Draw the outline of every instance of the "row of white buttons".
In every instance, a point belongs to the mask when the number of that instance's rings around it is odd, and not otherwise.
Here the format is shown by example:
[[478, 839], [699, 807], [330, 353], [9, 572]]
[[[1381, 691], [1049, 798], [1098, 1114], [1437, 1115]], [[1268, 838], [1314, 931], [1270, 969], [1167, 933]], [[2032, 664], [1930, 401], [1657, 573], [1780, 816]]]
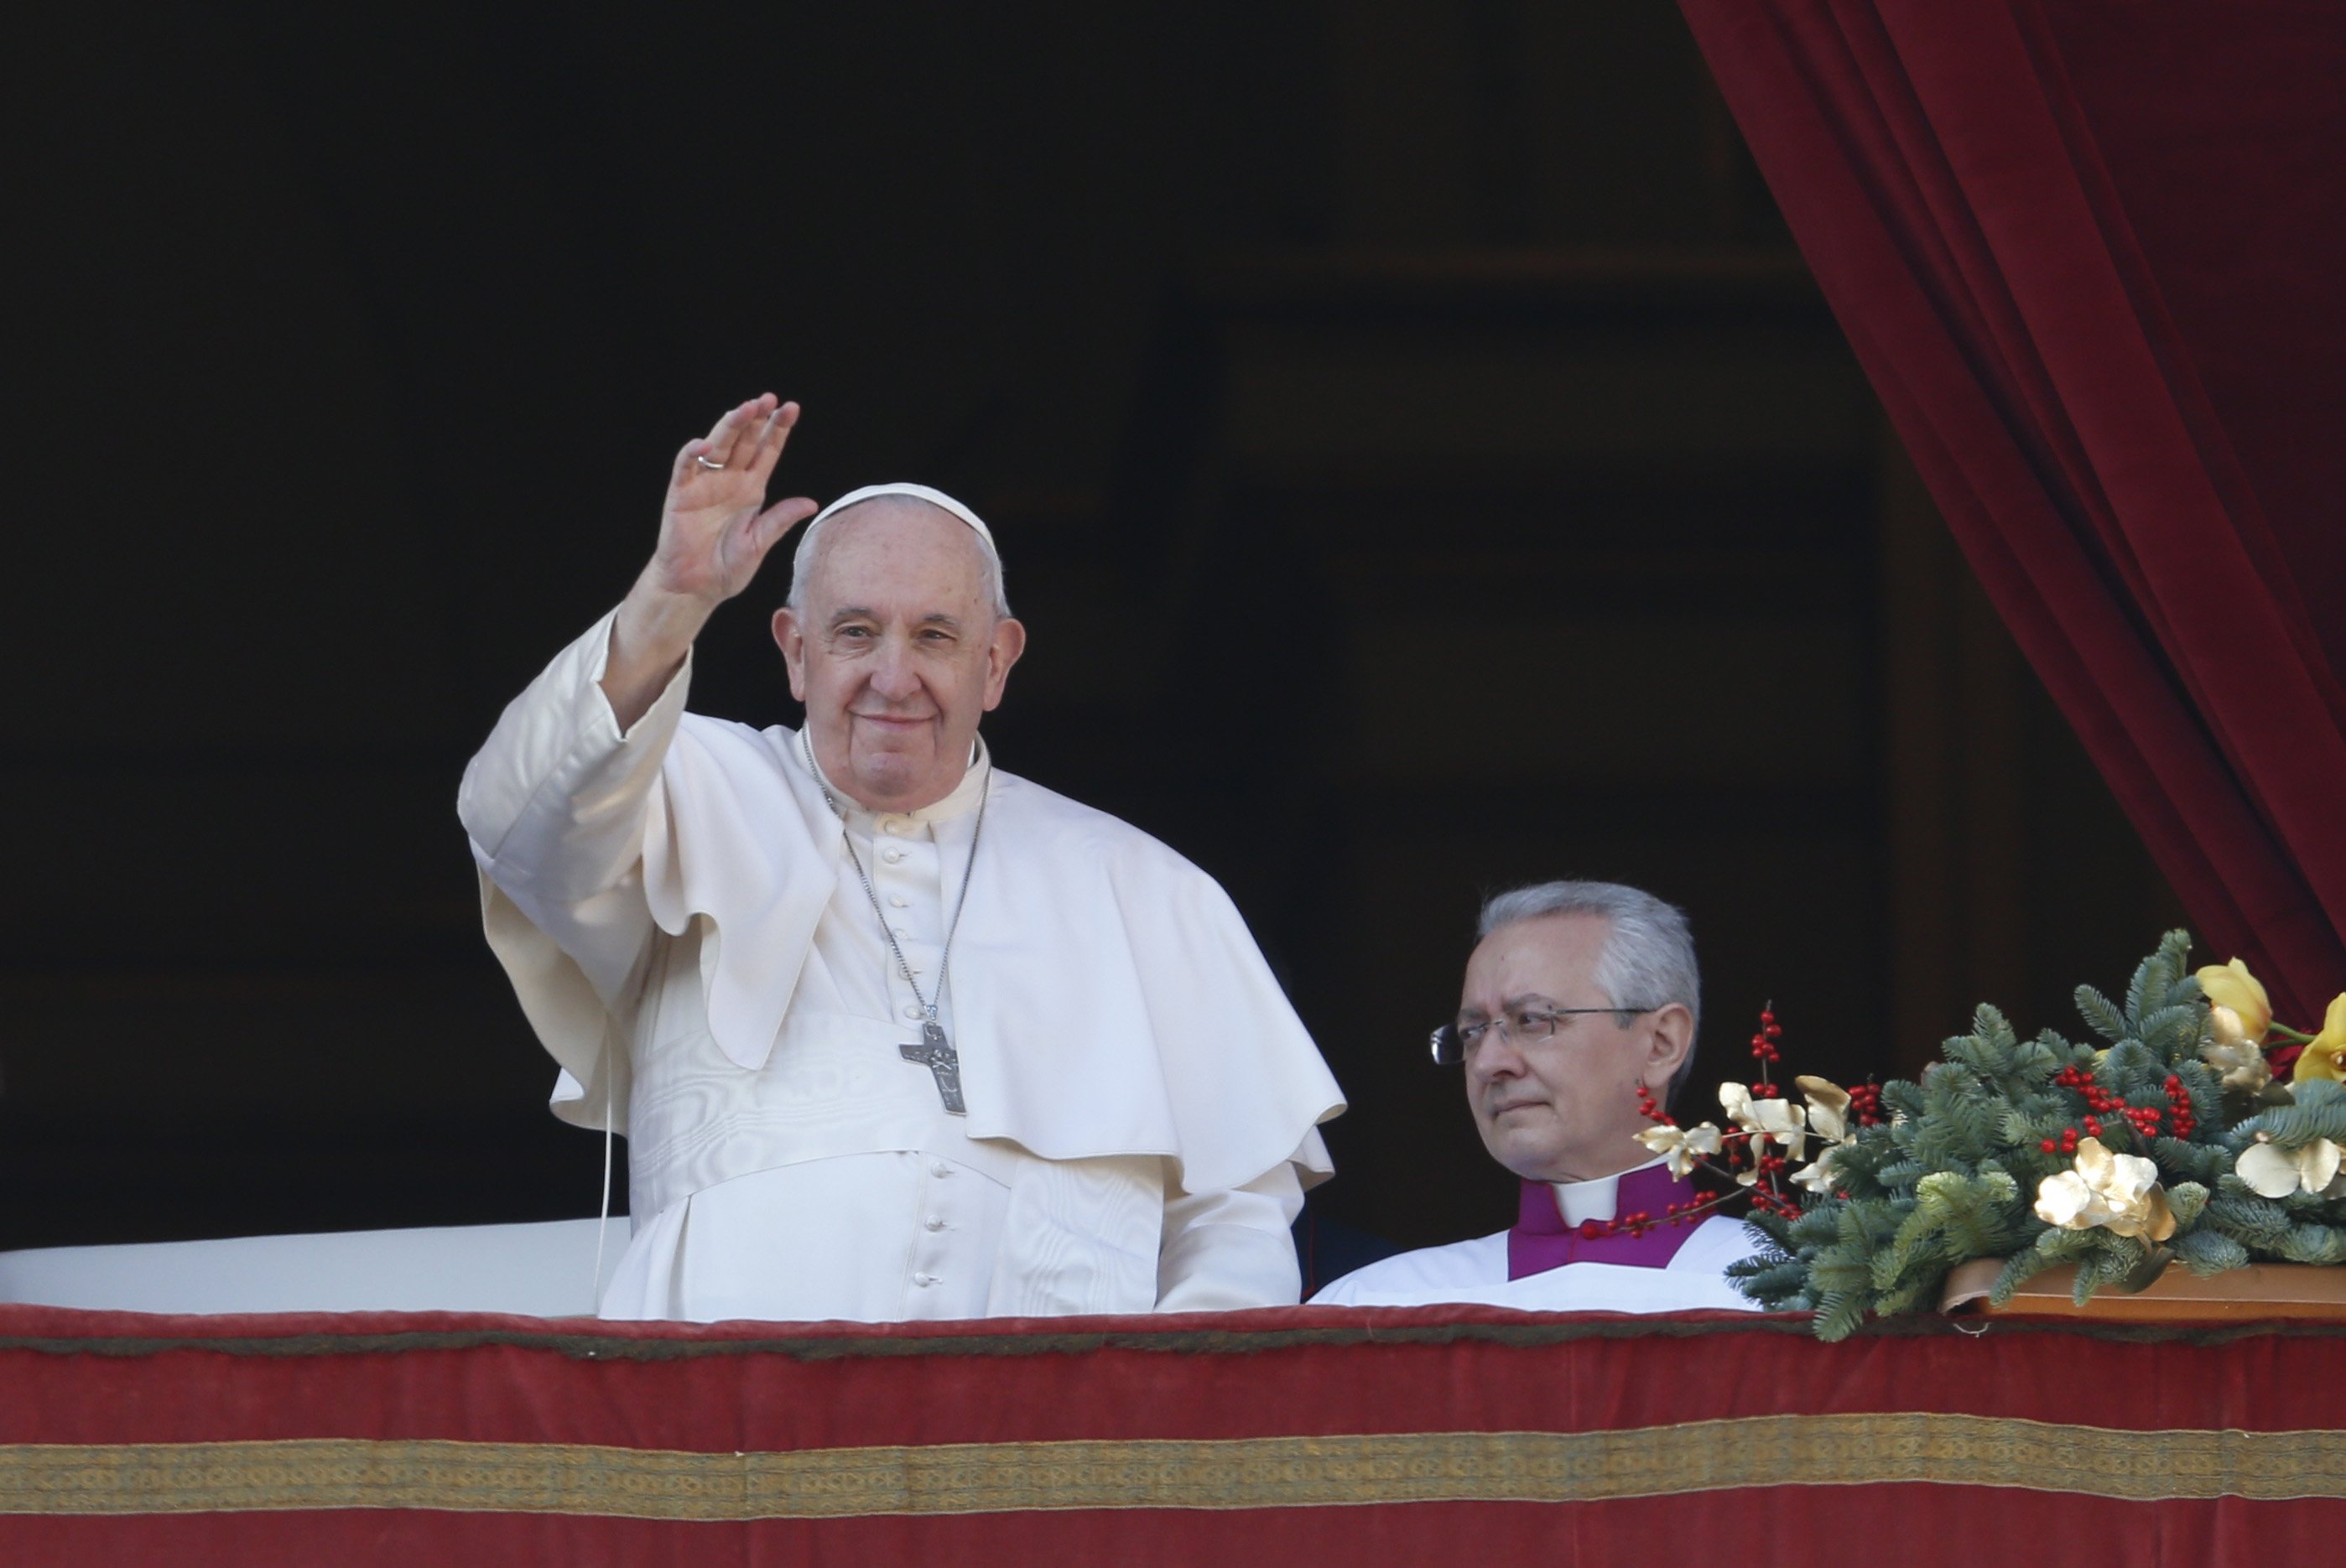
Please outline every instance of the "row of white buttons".
[[[943, 1277], [933, 1273], [916, 1272], [910, 1277], [914, 1286], [924, 1288], [942, 1283]], [[950, 1177], [954, 1167], [946, 1161], [940, 1159], [933, 1161], [929, 1168], [930, 1175], [934, 1178], [942, 1180]], [[924, 1228], [931, 1232], [938, 1232], [946, 1228], [946, 1223], [941, 1216], [932, 1215], [924, 1222]]]

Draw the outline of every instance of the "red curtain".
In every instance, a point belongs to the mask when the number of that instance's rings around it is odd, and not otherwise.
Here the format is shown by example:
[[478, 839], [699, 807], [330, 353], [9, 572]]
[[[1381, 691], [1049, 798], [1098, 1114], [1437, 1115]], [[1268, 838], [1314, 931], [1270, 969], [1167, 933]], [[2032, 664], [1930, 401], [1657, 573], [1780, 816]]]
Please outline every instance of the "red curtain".
[[2346, 12], [2328, 0], [1680, 0], [1697, 39], [1807, 260], [1935, 500], [1993, 600], [2220, 960], [2238, 953], [2264, 978], [2283, 1017], [2310, 1019], [2346, 980]]

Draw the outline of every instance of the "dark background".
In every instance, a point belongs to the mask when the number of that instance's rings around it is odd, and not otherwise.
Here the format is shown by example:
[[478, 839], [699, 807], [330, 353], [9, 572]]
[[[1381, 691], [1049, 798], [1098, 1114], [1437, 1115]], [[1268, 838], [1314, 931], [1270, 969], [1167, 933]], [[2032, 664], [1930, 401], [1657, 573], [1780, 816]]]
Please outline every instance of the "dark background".
[[[1910, 474], [1668, 5], [1262, 1], [1230, 6], [774, 6], [721, 14], [587, 5], [467, 15], [158, 5], [96, 30], [56, 12], [17, 23], [10, 89], [14, 526], [1, 610], [14, 687], [0, 843], [0, 1247], [591, 1214], [602, 1150], [543, 1109], [551, 1076], [481, 939], [454, 781], [504, 700], [623, 591], [649, 546], [672, 451], [729, 402], [770, 388], [806, 405], [781, 484], [820, 497], [881, 478], [941, 484], [989, 515], [1034, 645], [989, 732], [1005, 765], [1153, 830], [1229, 886], [1350, 1094], [1323, 1213], [1412, 1245], [1496, 1228], [1513, 1200], [1423, 1036], [1449, 1010], [1483, 891], [1563, 873], [1635, 881], [1689, 909], [1706, 962], [1708, 1083], [1739, 1071], [1750, 1014], [1773, 998], [1795, 1067], [1849, 1078], [1914, 1069], [1983, 996], [2062, 1028], [2076, 982], [2118, 983], [2177, 906], [1982, 599]], [[695, 704], [731, 718], [796, 722], [761, 622], [786, 585], [776, 569], [711, 628]]]

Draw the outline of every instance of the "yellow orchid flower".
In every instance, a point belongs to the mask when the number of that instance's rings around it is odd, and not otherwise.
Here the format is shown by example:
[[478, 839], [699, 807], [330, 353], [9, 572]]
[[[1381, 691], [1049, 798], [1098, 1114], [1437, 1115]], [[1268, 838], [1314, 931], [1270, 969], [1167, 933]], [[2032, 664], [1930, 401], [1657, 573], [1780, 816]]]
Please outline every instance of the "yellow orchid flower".
[[2115, 1155], [2096, 1138], [2087, 1137], [2079, 1144], [2074, 1167], [2043, 1179], [2034, 1209], [2039, 1218], [2062, 1228], [2076, 1230], [2100, 1227], [2120, 1236], [2145, 1237], [2156, 1243], [2171, 1236], [2178, 1226], [2158, 1183], [2155, 1162], [2143, 1156]]
[[2265, 989], [2237, 956], [2224, 965], [2208, 965], [2196, 971], [2203, 993], [2211, 1003], [2230, 1008], [2238, 1017], [2248, 1040], [2261, 1044], [2271, 1027], [2271, 1009]]
[[2322, 1192], [2338, 1177], [2346, 1152], [2331, 1140], [2323, 1137], [2294, 1151], [2283, 1151], [2260, 1134], [2258, 1141], [2241, 1153], [2234, 1167], [2243, 1181], [2262, 1196], [2278, 1199], [2296, 1191]]
[[1703, 1123], [1691, 1129], [1662, 1125], [1649, 1127], [1635, 1135], [1637, 1140], [1656, 1154], [1665, 1156], [1672, 1176], [1685, 1178], [1700, 1161], [1721, 1151], [1722, 1133], [1714, 1124]]
[[2341, 993], [2329, 1003], [2322, 1030], [2305, 1045], [2295, 1064], [2292, 1079], [2299, 1082], [2318, 1078], [2346, 1082], [2346, 993]]

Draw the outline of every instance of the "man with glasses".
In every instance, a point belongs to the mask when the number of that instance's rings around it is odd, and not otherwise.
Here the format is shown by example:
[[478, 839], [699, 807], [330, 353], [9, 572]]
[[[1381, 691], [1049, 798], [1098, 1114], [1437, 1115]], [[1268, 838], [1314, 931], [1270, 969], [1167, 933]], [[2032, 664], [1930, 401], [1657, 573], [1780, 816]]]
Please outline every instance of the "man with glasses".
[[1487, 1151], [1522, 1181], [1515, 1227], [1481, 1238], [1397, 1255], [1342, 1278], [1313, 1298], [1314, 1304], [1379, 1306], [1472, 1301], [1535, 1309], [1664, 1310], [1752, 1306], [1723, 1277], [1724, 1267], [1755, 1249], [1741, 1221], [1716, 1217], [1671, 1223], [1701, 1200], [1694, 1186], [1637, 1141], [1646, 1101], [1666, 1105], [1689, 1075], [1698, 1020], [1699, 982], [1690, 934], [1682, 911], [1642, 891], [1613, 883], [1556, 881], [1493, 897], [1484, 907], [1456, 1018], [1433, 1033], [1435, 1063], [1464, 1074], [1471, 1111]]

